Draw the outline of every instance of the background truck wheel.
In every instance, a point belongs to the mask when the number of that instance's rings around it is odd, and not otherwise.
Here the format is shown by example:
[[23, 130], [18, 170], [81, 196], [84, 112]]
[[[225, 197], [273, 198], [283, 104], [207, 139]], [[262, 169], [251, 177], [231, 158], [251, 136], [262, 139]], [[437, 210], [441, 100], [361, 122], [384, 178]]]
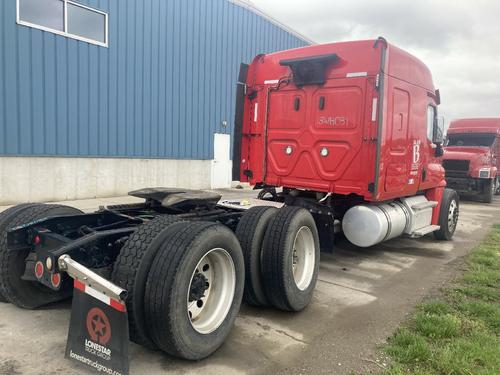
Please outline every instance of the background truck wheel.
[[129, 330], [131, 340], [141, 345], [151, 348], [157, 348], [147, 333], [144, 318], [144, 295], [148, 274], [155, 256], [166, 237], [166, 228], [173, 223], [180, 221], [177, 217], [169, 215], [163, 215], [155, 218], [149, 222], [141, 225], [129, 238], [122, 248], [113, 267], [112, 282], [128, 291], [127, 302], [126, 300], [129, 322]]
[[[26, 204], [22, 204], [11, 207], [0, 214], [0, 237], [3, 237], [7, 235], [7, 230], [11, 227], [10, 223], [15, 216], [23, 210], [29, 207], [38, 205], [40, 204], [34, 203], [28, 203]], [[2, 295], [0, 289], [0, 302], [8, 302]]]
[[[68, 284], [62, 286], [60, 291], [56, 292], [49, 289], [41, 285], [37, 282], [21, 280], [21, 276], [24, 274], [26, 265], [25, 260], [29, 253], [28, 251], [19, 251], [11, 252], [7, 250], [7, 236], [3, 234], [0, 238], [0, 290], [7, 301], [12, 303], [19, 307], [33, 309], [54, 302], [61, 300], [71, 295], [72, 285]], [[51, 205], [37, 204], [21, 210], [12, 215], [9, 227], [12, 228], [39, 219], [56, 216], [71, 215], [82, 214], [80, 210], [71, 207], [60, 205]]]
[[439, 240], [451, 240], [455, 231], [458, 222], [459, 212], [459, 197], [457, 192], [451, 189], [445, 189], [443, 195], [439, 216], [438, 225], [440, 225], [440, 229], [434, 232], [435, 238]]
[[281, 208], [271, 220], [266, 232], [262, 248], [262, 269], [264, 284], [267, 298], [272, 305], [279, 309], [287, 311], [299, 311], [303, 309], [310, 303], [316, 283], [319, 267], [320, 249], [318, 232], [312, 215], [306, 210], [302, 208], [288, 206]]
[[481, 203], [482, 202], [487, 203], [491, 203], [493, 199], [493, 197], [495, 193], [496, 188], [495, 183], [493, 179], [489, 179], [491, 180], [484, 181], [483, 189], [483, 193], [480, 196]]
[[145, 319], [150, 337], [160, 349], [174, 356], [191, 360], [199, 360], [208, 356], [220, 347], [230, 332], [241, 304], [245, 274], [243, 254], [239, 242], [232, 231], [220, 224], [201, 222], [183, 222], [173, 224], [166, 230], [169, 232], [155, 258], [148, 277], [145, 294]]
[[261, 263], [261, 252], [262, 244], [267, 227], [271, 219], [279, 211], [275, 208], [262, 206], [260, 207], [252, 207], [242, 216], [235, 232], [242, 248], [245, 262], [245, 279], [244, 300], [249, 304], [256, 306], [268, 306], [268, 302], [265, 293], [262, 282]]

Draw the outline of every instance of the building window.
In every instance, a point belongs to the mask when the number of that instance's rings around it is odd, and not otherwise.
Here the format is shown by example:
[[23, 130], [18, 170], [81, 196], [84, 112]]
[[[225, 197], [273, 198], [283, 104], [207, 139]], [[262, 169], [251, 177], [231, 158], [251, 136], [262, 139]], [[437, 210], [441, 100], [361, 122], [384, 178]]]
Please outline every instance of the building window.
[[27, 26], [39, 29], [101, 46], [108, 46], [108, 17], [107, 13], [91, 8], [69, 0], [17, 0], [17, 23], [21, 25]]

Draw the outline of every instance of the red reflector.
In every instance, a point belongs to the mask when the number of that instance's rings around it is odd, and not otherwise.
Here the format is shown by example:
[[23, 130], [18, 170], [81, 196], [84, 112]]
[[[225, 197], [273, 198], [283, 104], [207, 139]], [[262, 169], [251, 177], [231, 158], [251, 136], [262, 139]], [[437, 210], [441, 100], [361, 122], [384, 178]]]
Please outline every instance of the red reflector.
[[51, 282], [53, 286], [57, 288], [60, 285], [61, 281], [61, 277], [59, 273], [55, 273], [51, 275]]
[[43, 275], [44, 271], [44, 267], [42, 262], [38, 261], [35, 265], [35, 274], [38, 279], [41, 279]]
[[117, 310], [121, 312], [125, 312], [125, 305], [111, 298], [110, 301], [110, 305]]
[[85, 284], [80, 281], [76, 279], [74, 281], [74, 288], [78, 289], [83, 292], [85, 292]]
[[33, 241], [35, 245], [39, 245], [41, 242], [41, 240], [40, 235], [39, 237], [38, 235], [34, 237]]

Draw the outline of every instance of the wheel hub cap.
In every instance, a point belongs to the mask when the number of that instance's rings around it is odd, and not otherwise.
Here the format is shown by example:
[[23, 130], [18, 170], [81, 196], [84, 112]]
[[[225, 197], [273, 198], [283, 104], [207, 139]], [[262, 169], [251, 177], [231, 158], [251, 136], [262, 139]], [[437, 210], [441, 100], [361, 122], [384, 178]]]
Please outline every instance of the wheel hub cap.
[[304, 290], [308, 288], [313, 278], [315, 263], [315, 244], [313, 235], [309, 227], [303, 226], [298, 231], [294, 240], [292, 256], [292, 270], [295, 283], [300, 290]]
[[457, 223], [458, 217], [458, 206], [456, 201], [452, 200], [450, 204], [448, 218], [448, 228], [450, 232], [454, 232]]
[[191, 282], [191, 286], [189, 298], [189, 302], [196, 301], [200, 299], [205, 296], [204, 294], [207, 289], [208, 289], [209, 285], [208, 280], [202, 273], [198, 272], [193, 277]]
[[202, 334], [208, 334], [216, 330], [224, 321], [231, 307], [233, 301], [236, 284], [236, 276], [235, 267], [232, 259], [228, 252], [220, 247], [209, 251], [201, 258], [194, 270], [191, 279], [186, 299], [188, 317], [193, 328], [198, 332]]

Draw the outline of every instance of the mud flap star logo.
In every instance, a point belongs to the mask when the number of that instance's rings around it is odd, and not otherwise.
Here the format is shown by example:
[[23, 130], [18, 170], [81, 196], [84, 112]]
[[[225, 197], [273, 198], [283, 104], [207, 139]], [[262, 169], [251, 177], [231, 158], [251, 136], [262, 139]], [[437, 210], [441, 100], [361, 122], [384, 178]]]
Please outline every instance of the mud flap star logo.
[[108, 318], [102, 310], [98, 308], [92, 308], [87, 315], [86, 324], [88, 333], [92, 341], [96, 342], [102, 345], [106, 345], [111, 338], [111, 326]]

